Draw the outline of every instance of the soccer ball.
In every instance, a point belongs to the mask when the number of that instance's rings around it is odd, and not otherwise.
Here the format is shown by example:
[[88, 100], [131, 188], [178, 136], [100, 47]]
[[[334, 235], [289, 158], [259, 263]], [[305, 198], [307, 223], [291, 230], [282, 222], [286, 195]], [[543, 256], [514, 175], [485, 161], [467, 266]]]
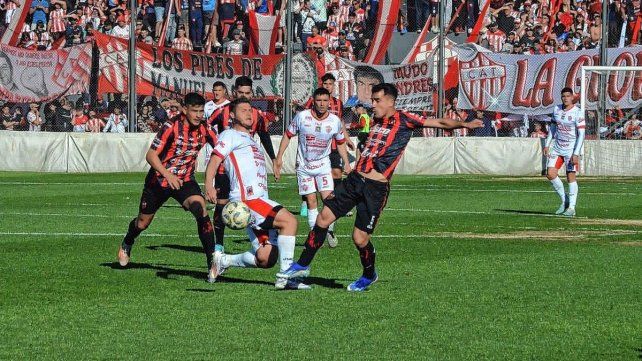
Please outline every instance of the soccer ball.
[[229, 201], [224, 207], [222, 211], [222, 218], [224, 223], [230, 228], [236, 230], [240, 230], [246, 228], [250, 222], [251, 218], [251, 213], [249, 207], [244, 203], [240, 201]]

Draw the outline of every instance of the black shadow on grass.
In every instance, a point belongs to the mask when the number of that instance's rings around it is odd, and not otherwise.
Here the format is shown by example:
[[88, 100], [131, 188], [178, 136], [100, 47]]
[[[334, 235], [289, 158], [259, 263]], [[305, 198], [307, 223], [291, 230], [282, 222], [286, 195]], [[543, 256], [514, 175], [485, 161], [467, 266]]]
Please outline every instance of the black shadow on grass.
[[199, 293], [210, 293], [215, 292], [214, 290], [210, 289], [201, 289], [193, 288], [189, 288], [185, 290], [187, 291]]
[[638, 358], [642, 360], [642, 347], [641, 347], [639, 348], [638, 348], [635, 350], [638, 354]]
[[493, 209], [496, 211], [509, 213], [524, 214], [544, 215], [550, 215], [551, 213], [549, 212], [545, 212], [528, 210], [524, 210], [504, 209]]
[[164, 245], [154, 246], [145, 246], [148, 250], [156, 251], [162, 248], [166, 248], [184, 251], [189, 252], [199, 253], [203, 253], [203, 249], [202, 247], [194, 246], [188, 246], [172, 244], [162, 244]]
[[301, 282], [311, 285], [318, 285], [326, 288], [337, 289], [341, 289], [345, 287], [344, 285], [336, 282], [338, 280], [334, 279], [330, 279], [315, 277], [307, 277]]

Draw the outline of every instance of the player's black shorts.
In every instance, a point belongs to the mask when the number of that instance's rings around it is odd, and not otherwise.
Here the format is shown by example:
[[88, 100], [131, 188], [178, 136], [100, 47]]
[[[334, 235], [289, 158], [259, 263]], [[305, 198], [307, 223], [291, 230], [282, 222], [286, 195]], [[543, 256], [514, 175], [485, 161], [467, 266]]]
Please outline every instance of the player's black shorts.
[[337, 149], [331, 151], [329, 156], [330, 160], [331, 168], [334, 169], [343, 169], [343, 162], [339, 153]]
[[337, 218], [345, 216], [352, 208], [356, 206], [357, 212], [354, 226], [358, 229], [372, 235], [382, 211], [387, 202], [389, 191], [389, 183], [376, 181], [365, 178], [356, 171], [352, 171], [347, 178], [335, 188], [334, 192], [329, 195], [324, 201], [325, 206], [329, 208]]
[[365, 149], [365, 145], [368, 135], [368, 133], [361, 132], [357, 134], [358, 141], [357, 148], [361, 153]]
[[139, 208], [139, 212], [143, 214], [155, 214], [158, 210], [170, 197], [175, 199], [182, 207], [185, 200], [191, 196], [196, 195], [202, 196], [201, 190], [198, 184], [195, 180], [191, 180], [184, 183], [180, 189], [174, 190], [168, 187], [162, 187], [155, 182], [146, 182], [140, 201]]
[[229, 178], [227, 174], [223, 173], [217, 173], [215, 176], [215, 188], [217, 192], [217, 199], [229, 199], [231, 187]]

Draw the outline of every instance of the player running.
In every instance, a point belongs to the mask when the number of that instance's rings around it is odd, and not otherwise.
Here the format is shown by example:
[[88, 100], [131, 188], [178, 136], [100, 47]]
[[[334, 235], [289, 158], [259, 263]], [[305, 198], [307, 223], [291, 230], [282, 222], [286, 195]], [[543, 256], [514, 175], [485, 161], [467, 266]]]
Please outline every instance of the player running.
[[[298, 147], [296, 167], [299, 194], [306, 198], [308, 212], [307, 216], [310, 229], [313, 228], [318, 214], [317, 205], [317, 191], [324, 200], [334, 189], [334, 182], [332, 174], [330, 156], [332, 144], [336, 142], [339, 154], [342, 159], [346, 173], [351, 171], [345, 146], [346, 139], [342, 121], [335, 115], [327, 111], [331, 96], [328, 90], [324, 88], [320, 88], [315, 91], [313, 96], [314, 102], [311, 110], [305, 110], [298, 113], [290, 123], [280, 144], [275, 164], [274, 172], [276, 180], [280, 179], [280, 173], [283, 163], [282, 157], [290, 142], [291, 138], [298, 134]], [[333, 231], [335, 223], [329, 225], [328, 238], [328, 245], [332, 248], [337, 247], [337, 240]]]
[[[214, 279], [229, 267], [250, 267], [271, 268], [279, 257], [281, 273], [289, 268], [293, 261], [297, 223], [296, 218], [286, 209], [276, 202], [269, 199], [267, 186], [268, 182], [264, 155], [250, 133], [254, 126], [253, 109], [248, 99], [238, 98], [230, 106], [233, 116], [233, 127], [221, 132], [206, 171], [205, 181], [206, 199], [211, 202], [217, 202], [217, 171], [220, 165], [224, 164], [225, 173], [229, 178], [230, 189], [229, 196], [231, 200], [244, 202], [251, 210], [252, 220], [247, 229], [253, 248], [243, 254], [227, 255], [217, 249], [214, 258]], [[310, 287], [288, 278], [277, 277], [275, 284], [276, 289], [306, 289]]]
[[[223, 244], [225, 227], [221, 215], [223, 207], [227, 204], [229, 199], [230, 185], [228, 177], [221, 166], [216, 176], [217, 192], [218, 197], [214, 214], [214, 227], [216, 242], [216, 249], [220, 251], [224, 251]], [[275, 159], [274, 150], [268, 130], [268, 120], [262, 111], [256, 108], [252, 107], [252, 126], [250, 129], [250, 136], [258, 135], [263, 146], [266, 152], [272, 161]], [[232, 126], [232, 120], [230, 116], [232, 109], [230, 103], [216, 110], [208, 119], [208, 124], [219, 134]], [[241, 76], [236, 79], [233, 91], [233, 95], [235, 99], [246, 98], [244, 99], [251, 100], [253, 96], [253, 82], [248, 76]]]
[[146, 159], [151, 167], [146, 177], [144, 187], [140, 201], [138, 216], [130, 222], [128, 230], [119, 249], [118, 256], [119, 263], [124, 268], [130, 261], [132, 247], [137, 236], [146, 229], [152, 221], [156, 212], [169, 198], [173, 198], [194, 215], [197, 223], [199, 235], [210, 271], [208, 278], [211, 282], [213, 269], [214, 238], [212, 223], [207, 213], [205, 200], [199, 186], [194, 177], [197, 158], [200, 150], [207, 143], [213, 146], [216, 142], [216, 134], [204, 123], [204, 109], [205, 99], [197, 93], [188, 93], [184, 99], [184, 106], [181, 114], [164, 123], [154, 139], [146, 155]]
[[[549, 132], [543, 152], [548, 159], [547, 164], [547, 176], [561, 200], [561, 204], [555, 214], [571, 217], [576, 215], [575, 207], [577, 202], [578, 186], [576, 179], [576, 173], [579, 167], [579, 156], [581, 152], [585, 135], [585, 124], [584, 115], [574, 103], [574, 94], [571, 88], [565, 87], [561, 92], [562, 104], [556, 106], [553, 113]], [[568, 204], [566, 197], [563, 183], [558, 175], [558, 171], [563, 165], [565, 169], [568, 183]]]
[[309, 275], [311, 263], [317, 251], [323, 244], [327, 236], [329, 225], [338, 218], [342, 217], [351, 209], [356, 206], [357, 212], [352, 237], [359, 253], [363, 270], [362, 276], [347, 287], [348, 291], [364, 291], [379, 278], [375, 270], [375, 249], [371, 241], [371, 236], [387, 200], [390, 189], [389, 182], [398, 163], [409, 141], [414, 129], [421, 127], [431, 127], [449, 129], [464, 127], [471, 129], [480, 127], [484, 124], [479, 120], [463, 123], [450, 119], [426, 119], [394, 108], [398, 93], [396, 88], [393, 84], [382, 83], [372, 87], [372, 101], [374, 113], [374, 120], [364, 149], [353, 171], [348, 175], [347, 179], [336, 187], [333, 193], [324, 200], [324, 206], [307, 238], [304, 249], [298, 261], [291, 266], [287, 271], [277, 274], [278, 277], [291, 278], [305, 277]]
[[[341, 100], [333, 96], [335, 88], [336, 79], [332, 73], [326, 73], [321, 77], [322, 87], [329, 91], [330, 97], [329, 105], [328, 106], [329, 112], [338, 117], [341, 121], [344, 136], [346, 140], [346, 144], [349, 149], [354, 150], [355, 146], [351, 140], [343, 122], [343, 104]], [[330, 155], [330, 163], [332, 176], [335, 186], [342, 182], [343, 178], [343, 166], [342, 162], [344, 161], [338, 151], [337, 144], [333, 140]], [[303, 217], [307, 217], [308, 207], [307, 198], [303, 196], [300, 214]], [[314, 101], [313, 96], [306, 102], [305, 109], [312, 109]]]

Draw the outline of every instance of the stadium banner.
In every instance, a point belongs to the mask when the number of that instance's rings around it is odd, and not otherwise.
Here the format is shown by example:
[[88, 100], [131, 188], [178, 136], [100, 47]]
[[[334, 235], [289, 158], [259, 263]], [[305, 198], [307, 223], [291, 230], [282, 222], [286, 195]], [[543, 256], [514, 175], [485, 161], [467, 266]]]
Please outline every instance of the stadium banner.
[[437, 84], [432, 80], [436, 78], [436, 68], [432, 60], [400, 65], [371, 65], [353, 61], [327, 54], [325, 61], [325, 70], [334, 75], [337, 80], [337, 94], [346, 107], [354, 107], [358, 102], [371, 107], [371, 86], [384, 82], [393, 84], [397, 87], [399, 94], [396, 104], [398, 108], [411, 111], [432, 111], [437, 90]]
[[374, 35], [371, 40], [364, 62], [371, 64], [381, 64], [384, 59], [387, 49], [392, 37], [392, 34], [396, 25], [401, 4], [401, 0], [388, 0], [379, 2], [377, 16], [375, 23]]
[[0, 44], [0, 95], [4, 101], [20, 103], [37, 102], [45, 102], [65, 95], [78, 94], [87, 91], [90, 81], [90, 72], [92, 61], [92, 44], [85, 44], [63, 49], [46, 51], [28, 50]]
[[[217, 81], [221, 81], [231, 89], [236, 78], [243, 75], [251, 78], [254, 83], [254, 92], [256, 97], [282, 97], [285, 71], [285, 57], [281, 55], [253, 56], [236, 56], [217, 54], [212, 54], [155, 47], [147, 44], [137, 43], [137, 78], [136, 90], [138, 95], [169, 96], [183, 95], [193, 91], [211, 97], [212, 85]], [[96, 33], [95, 38], [100, 52], [98, 93], [126, 93], [128, 88], [128, 47], [127, 40]], [[313, 91], [317, 83], [315, 64], [307, 54], [297, 54], [293, 59], [293, 82], [301, 87], [294, 86], [293, 99], [305, 100]]]
[[[565, 87], [571, 87], [579, 101], [581, 70], [582, 66], [599, 65], [599, 49], [562, 53], [539, 55], [511, 55], [491, 52], [474, 44], [455, 46], [459, 59], [459, 106], [463, 109], [474, 109], [521, 114], [539, 115], [552, 113], [556, 104], [560, 103], [560, 92]], [[616, 104], [621, 108], [633, 108], [639, 105], [642, 100], [642, 72], [613, 72], [607, 77], [606, 94], [607, 108], [613, 108]], [[609, 66], [642, 66], [642, 47], [608, 48]], [[592, 110], [596, 109], [599, 91], [599, 74], [593, 73], [587, 81], [587, 109]]]
[[278, 36], [278, 32], [280, 19], [280, 15], [274, 16], [260, 14], [251, 9], [248, 13], [250, 33], [249, 54], [253, 56], [256, 55], [264, 55], [275, 54], [275, 47]]

